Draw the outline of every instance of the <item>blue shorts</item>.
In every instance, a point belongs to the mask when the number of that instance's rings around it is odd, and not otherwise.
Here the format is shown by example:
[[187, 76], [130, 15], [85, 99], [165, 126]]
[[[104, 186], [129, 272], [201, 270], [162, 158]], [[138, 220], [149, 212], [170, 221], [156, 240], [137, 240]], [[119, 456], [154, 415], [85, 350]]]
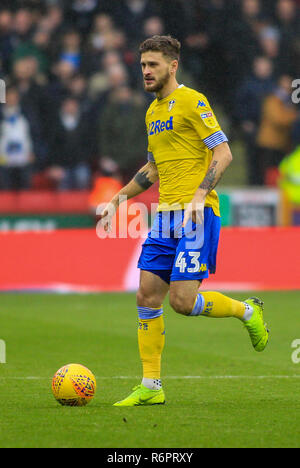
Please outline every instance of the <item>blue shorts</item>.
[[142, 247], [142, 251], [138, 263], [138, 268], [151, 272], [159, 276], [166, 282], [188, 280], [202, 280], [208, 277], [210, 273], [215, 273], [216, 269], [216, 259], [220, 232], [221, 222], [220, 217], [216, 216], [211, 208], [207, 207], [204, 210], [204, 224], [198, 225], [189, 220], [184, 230], [182, 227], [182, 223], [184, 215], [184, 210], [180, 210], [168, 212], [158, 212], [156, 216], [151, 230], [147, 238]]

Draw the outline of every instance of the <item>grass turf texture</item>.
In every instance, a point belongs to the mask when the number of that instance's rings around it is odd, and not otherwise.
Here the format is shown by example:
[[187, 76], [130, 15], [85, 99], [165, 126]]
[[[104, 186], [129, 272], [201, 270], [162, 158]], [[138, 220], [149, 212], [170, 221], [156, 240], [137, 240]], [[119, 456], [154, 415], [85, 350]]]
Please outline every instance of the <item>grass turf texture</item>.
[[[234, 319], [185, 318], [174, 313], [165, 301], [166, 345], [163, 357], [163, 382], [168, 404], [162, 406], [126, 408], [116, 408], [111, 405], [126, 396], [134, 385], [140, 382], [141, 368], [138, 356], [135, 299], [134, 294], [60, 295], [1, 294], [0, 338], [5, 340], [7, 349], [7, 364], [0, 364], [0, 447], [84, 447], [135, 448], [266, 447], [300, 447], [299, 425], [300, 415], [299, 389], [300, 383], [300, 364], [294, 364], [291, 359], [293, 339], [300, 339], [299, 320], [299, 306], [300, 292], [264, 292], [259, 294], [265, 302], [265, 318], [271, 327], [271, 339], [266, 351], [260, 355], [252, 349], [248, 335], [239, 321]], [[51, 379], [57, 369], [70, 362], [81, 363], [90, 368], [97, 378], [97, 394], [88, 406], [79, 408], [60, 406], [51, 394]], [[231, 294], [238, 299], [248, 298], [247, 294]], [[181, 378], [184, 376], [198, 376], [198, 378]]]

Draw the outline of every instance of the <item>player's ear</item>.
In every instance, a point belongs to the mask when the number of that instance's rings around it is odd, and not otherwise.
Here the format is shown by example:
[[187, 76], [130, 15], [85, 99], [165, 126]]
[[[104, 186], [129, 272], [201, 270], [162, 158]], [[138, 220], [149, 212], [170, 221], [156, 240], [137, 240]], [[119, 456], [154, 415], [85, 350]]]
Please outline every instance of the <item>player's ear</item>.
[[171, 73], [175, 74], [177, 72], [178, 66], [178, 60], [173, 60], [170, 64], [170, 69]]

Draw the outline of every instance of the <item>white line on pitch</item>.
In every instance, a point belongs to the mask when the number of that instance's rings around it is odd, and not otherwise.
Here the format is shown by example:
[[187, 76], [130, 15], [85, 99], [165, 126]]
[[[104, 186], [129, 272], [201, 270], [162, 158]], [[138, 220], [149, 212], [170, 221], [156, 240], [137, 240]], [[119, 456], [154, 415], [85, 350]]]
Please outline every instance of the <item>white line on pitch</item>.
[[[269, 379], [295, 379], [300, 378], [300, 373], [295, 375], [208, 375], [198, 376], [194, 375], [182, 376], [165, 376], [161, 379], [165, 380], [167, 379], [178, 380], [198, 380], [217, 380], [244, 379], [258, 380]], [[27, 376], [0, 376], [0, 381], [3, 380], [49, 380], [49, 377]], [[96, 376], [96, 379], [100, 380], [125, 379], [131, 380], [136, 379], [140, 379], [140, 376]]]

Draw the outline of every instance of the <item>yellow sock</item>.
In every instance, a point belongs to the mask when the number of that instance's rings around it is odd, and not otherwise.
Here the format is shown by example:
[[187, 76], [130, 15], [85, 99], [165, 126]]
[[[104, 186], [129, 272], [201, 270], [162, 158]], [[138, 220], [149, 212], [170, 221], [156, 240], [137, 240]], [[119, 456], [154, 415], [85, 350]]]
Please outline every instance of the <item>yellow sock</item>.
[[165, 333], [164, 322], [162, 313], [162, 309], [153, 309], [142, 307], [138, 307], [139, 315], [138, 340], [139, 350], [143, 368], [143, 377], [151, 379], [160, 379], [161, 371], [161, 357], [165, 342]]
[[201, 315], [216, 318], [236, 317], [242, 320], [245, 313], [245, 304], [242, 302], [233, 299], [218, 292], [202, 292], [201, 295], [204, 299], [204, 303]]

